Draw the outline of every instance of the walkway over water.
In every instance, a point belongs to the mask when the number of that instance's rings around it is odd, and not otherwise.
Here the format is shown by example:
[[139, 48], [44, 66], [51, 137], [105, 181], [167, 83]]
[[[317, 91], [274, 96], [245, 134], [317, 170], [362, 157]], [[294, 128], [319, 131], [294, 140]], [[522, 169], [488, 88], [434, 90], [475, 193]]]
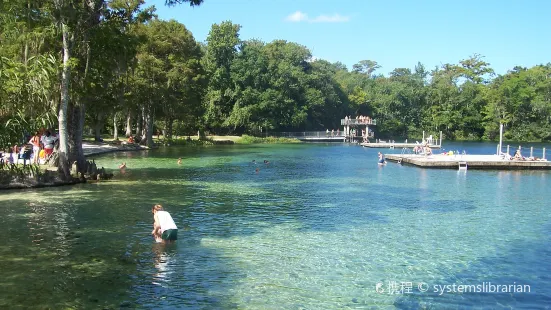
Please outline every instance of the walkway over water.
[[[344, 132], [333, 132], [333, 133], [325, 131], [305, 131], [301, 132], [279, 132], [269, 133], [269, 136], [278, 137], [296, 138], [301, 141], [310, 142], [344, 142], [348, 141], [351, 136], [344, 135]], [[360, 133], [351, 138], [353, 138], [356, 140], [363, 139]], [[373, 138], [373, 132], [370, 132], [369, 138]]]

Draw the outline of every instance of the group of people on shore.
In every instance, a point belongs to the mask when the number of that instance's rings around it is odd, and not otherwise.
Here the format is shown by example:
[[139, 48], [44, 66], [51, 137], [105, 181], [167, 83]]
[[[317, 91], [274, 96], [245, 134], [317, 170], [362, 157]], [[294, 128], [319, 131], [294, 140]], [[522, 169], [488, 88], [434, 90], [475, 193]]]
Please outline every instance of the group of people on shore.
[[[38, 131], [32, 136], [24, 138], [25, 143], [21, 145], [17, 144], [11, 147], [3, 157], [2, 160], [8, 163], [17, 163], [18, 159], [21, 158], [30, 160], [34, 164], [40, 164], [45, 163], [46, 159], [54, 152], [54, 149], [59, 139], [57, 134], [52, 134], [52, 131], [43, 129], [43, 130]], [[31, 157], [25, 158], [25, 154], [30, 154]]]

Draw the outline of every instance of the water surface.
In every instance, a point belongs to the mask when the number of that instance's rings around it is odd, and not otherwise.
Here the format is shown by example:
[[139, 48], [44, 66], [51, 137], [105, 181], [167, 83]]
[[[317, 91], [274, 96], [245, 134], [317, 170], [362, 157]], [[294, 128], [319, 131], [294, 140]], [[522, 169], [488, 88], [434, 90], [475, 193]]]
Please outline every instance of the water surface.
[[[551, 304], [551, 216], [548, 208], [551, 197], [551, 173], [544, 171], [482, 171], [428, 170], [389, 163], [386, 167], [377, 165], [377, 150], [342, 144], [300, 144], [294, 145], [240, 146], [193, 148], [171, 147], [153, 151], [106, 154], [95, 159], [99, 166], [115, 170], [114, 181], [66, 187], [0, 193], [0, 220], [5, 233], [0, 240], [0, 308], [175, 308], [305, 309], [450, 308], [540, 308]], [[178, 243], [167, 246], [155, 244], [150, 234], [152, 227], [151, 205], [161, 203], [171, 213], [180, 229]], [[489, 283], [530, 285], [530, 293], [438, 293], [433, 290], [434, 285], [461, 284], [475, 285]], [[496, 144], [449, 144], [450, 149], [482, 150], [490, 155]], [[124, 160], [129, 168], [122, 174], [116, 168]], [[182, 157], [182, 166], [177, 164], [177, 157]], [[391, 290], [396, 283], [402, 290]]]

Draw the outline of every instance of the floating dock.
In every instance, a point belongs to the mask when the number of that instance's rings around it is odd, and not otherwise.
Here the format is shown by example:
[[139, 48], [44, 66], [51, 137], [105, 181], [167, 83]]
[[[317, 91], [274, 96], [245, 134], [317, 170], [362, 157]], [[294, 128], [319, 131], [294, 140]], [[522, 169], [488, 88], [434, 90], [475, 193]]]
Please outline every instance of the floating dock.
[[524, 169], [531, 170], [551, 170], [551, 162], [544, 160], [512, 160], [504, 159], [500, 156], [496, 155], [444, 155], [436, 154], [427, 156], [425, 155], [403, 154], [385, 154], [386, 160], [403, 164], [407, 164], [425, 168], [438, 168], [462, 170], [473, 169], [509, 170], [520, 170]]
[[[397, 143], [387, 142], [375, 142], [373, 143], [369, 142], [365, 142], [360, 144], [362, 146], [372, 148], [406, 148], [423, 147], [423, 145], [422, 144], [412, 143], [401, 143], [395, 142]], [[442, 145], [434, 144], [429, 144], [430, 149], [440, 149]]]

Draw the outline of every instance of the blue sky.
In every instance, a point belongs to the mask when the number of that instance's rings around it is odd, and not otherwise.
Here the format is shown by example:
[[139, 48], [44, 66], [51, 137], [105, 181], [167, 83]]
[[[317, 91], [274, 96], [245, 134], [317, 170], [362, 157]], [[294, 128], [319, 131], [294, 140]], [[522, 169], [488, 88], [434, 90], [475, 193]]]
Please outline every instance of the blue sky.
[[146, 1], [146, 5], [155, 5], [160, 19], [175, 19], [184, 24], [194, 35], [198, 41], [205, 41], [212, 24], [228, 20], [242, 26], [240, 37], [244, 40], [254, 38], [269, 42], [276, 38], [299, 43], [309, 48], [314, 56], [333, 62], [340, 61], [350, 68], [360, 60], [368, 59], [376, 61], [383, 67], [378, 72], [386, 74], [398, 67], [413, 68], [419, 60], [428, 70], [445, 63], [457, 63], [475, 53], [481, 54], [498, 74], [503, 74], [517, 65], [528, 67], [551, 62], [551, 42], [548, 37], [551, 32], [551, 1], [543, 0], [514, 1], [510, 0], [465, 0], [461, 1], [443, 0], [339, 0], [207, 0], [199, 7], [192, 8], [185, 4], [169, 7], [164, 6], [164, 0]]

